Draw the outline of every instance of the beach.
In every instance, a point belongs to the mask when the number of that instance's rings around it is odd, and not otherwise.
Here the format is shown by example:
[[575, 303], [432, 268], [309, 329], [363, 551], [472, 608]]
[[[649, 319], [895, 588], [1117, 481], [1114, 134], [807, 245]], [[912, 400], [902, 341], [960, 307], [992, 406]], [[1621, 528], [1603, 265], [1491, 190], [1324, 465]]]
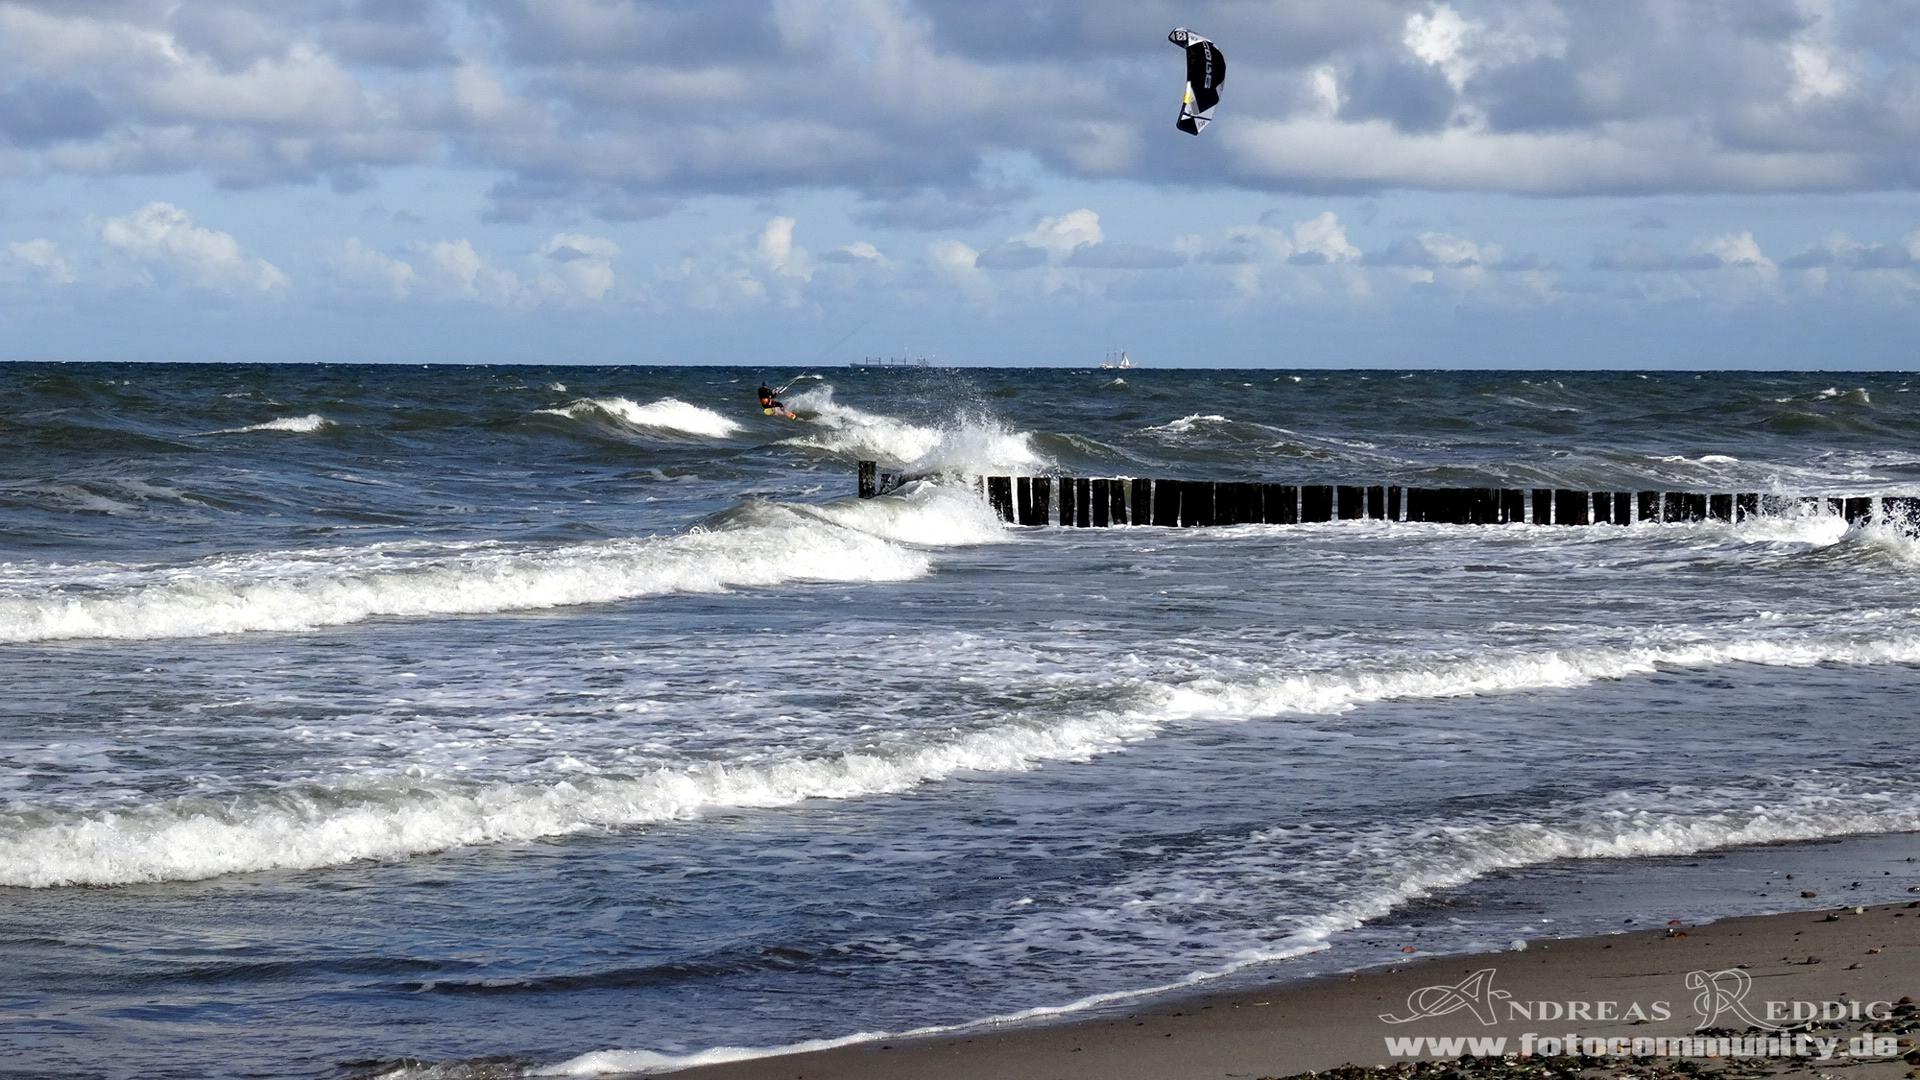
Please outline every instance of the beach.
[[[669, 1074], [691, 1080], [820, 1080], [913, 1077], [928, 1080], [1210, 1080], [1288, 1076], [1350, 1065], [1380, 1068], [1411, 1062], [1513, 1056], [1544, 1065], [1557, 1056], [1588, 1057], [1576, 1067], [1591, 1072], [1684, 1068], [1833, 1072], [1863, 1080], [1912, 1076], [1920, 1021], [1913, 1004], [1920, 987], [1920, 901], [1888, 906], [1816, 909], [1530, 944], [1522, 951], [1432, 958], [1298, 983], [1193, 996], [1108, 1016], [1050, 1025], [887, 1041], [689, 1069]], [[1484, 1041], [1442, 1053], [1431, 1041], [1416, 1052], [1393, 1051], [1388, 1039], [1470, 1037]], [[1484, 1061], [1446, 1073], [1465, 1077], [1499, 1070], [1500, 1065]], [[1720, 997], [1707, 1002], [1706, 1016], [1695, 1006], [1702, 992]], [[1442, 1015], [1417, 1018], [1424, 1006]]]

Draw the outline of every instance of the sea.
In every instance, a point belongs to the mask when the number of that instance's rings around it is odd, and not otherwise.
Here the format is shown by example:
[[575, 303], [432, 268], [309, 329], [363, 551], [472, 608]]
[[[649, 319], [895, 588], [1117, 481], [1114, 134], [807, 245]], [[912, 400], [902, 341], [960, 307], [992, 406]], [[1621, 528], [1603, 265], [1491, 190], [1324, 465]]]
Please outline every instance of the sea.
[[[1920, 377], [1902, 373], [1427, 371], [15, 364], [0, 366], [0, 1077], [458, 1079], [627, 1075], [789, 1048], [1082, 1016], [1211, 988], [1724, 915], [1909, 899], [1920, 879], [1920, 544], [1911, 521], [1847, 521], [1820, 502], [1730, 522], [1488, 526], [1365, 521], [1204, 528], [1009, 526], [993, 514], [981, 475], [1140, 476], [1196, 480], [1857, 495], [1920, 494]], [[882, 498], [856, 497], [860, 460], [909, 478]], [[802, 418], [765, 417], [754, 398], [765, 380]]]

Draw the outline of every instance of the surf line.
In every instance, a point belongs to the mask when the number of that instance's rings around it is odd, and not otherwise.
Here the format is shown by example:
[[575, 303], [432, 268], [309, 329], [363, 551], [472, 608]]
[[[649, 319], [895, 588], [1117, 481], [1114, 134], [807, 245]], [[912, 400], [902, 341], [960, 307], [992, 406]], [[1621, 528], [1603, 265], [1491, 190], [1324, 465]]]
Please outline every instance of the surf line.
[[[1822, 513], [1843, 517], [1851, 526], [1875, 521], [1920, 524], [1920, 495], [1783, 495], [1753, 492], [1723, 493], [1447, 487], [1425, 488], [1390, 485], [1303, 485], [1237, 481], [1219, 482], [1131, 477], [981, 476], [971, 480], [1004, 522], [1028, 526], [1105, 527], [1130, 524], [1180, 527], [1249, 524], [1293, 524], [1348, 520], [1376, 520], [1481, 525], [1521, 524], [1556, 525], [1716, 522], [1733, 523], [1759, 517]], [[861, 499], [884, 496], [914, 477], [880, 471], [875, 461], [860, 461], [857, 484]]]

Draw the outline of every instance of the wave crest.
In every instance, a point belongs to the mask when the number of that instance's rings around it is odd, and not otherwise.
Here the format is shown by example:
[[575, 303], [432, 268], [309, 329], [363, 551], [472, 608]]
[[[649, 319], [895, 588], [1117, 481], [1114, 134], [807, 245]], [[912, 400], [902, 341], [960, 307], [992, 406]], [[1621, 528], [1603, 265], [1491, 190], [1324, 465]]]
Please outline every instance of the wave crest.
[[672, 397], [664, 398], [642, 405], [624, 397], [581, 399], [562, 407], [537, 410], [538, 414], [564, 417], [569, 419], [608, 422], [648, 432], [716, 439], [730, 438], [742, 430], [740, 424], [716, 412]]

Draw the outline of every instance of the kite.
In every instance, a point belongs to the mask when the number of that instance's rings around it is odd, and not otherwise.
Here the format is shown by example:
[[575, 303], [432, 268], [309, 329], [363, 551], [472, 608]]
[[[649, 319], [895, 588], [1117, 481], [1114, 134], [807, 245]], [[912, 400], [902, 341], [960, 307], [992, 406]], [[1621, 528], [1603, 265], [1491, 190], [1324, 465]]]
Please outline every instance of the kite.
[[1187, 60], [1187, 75], [1185, 92], [1177, 127], [1181, 130], [1197, 136], [1212, 119], [1212, 112], [1220, 97], [1218, 88], [1224, 82], [1225, 68], [1224, 57], [1212, 42], [1184, 28], [1177, 28], [1169, 34], [1169, 41], [1184, 48]]

